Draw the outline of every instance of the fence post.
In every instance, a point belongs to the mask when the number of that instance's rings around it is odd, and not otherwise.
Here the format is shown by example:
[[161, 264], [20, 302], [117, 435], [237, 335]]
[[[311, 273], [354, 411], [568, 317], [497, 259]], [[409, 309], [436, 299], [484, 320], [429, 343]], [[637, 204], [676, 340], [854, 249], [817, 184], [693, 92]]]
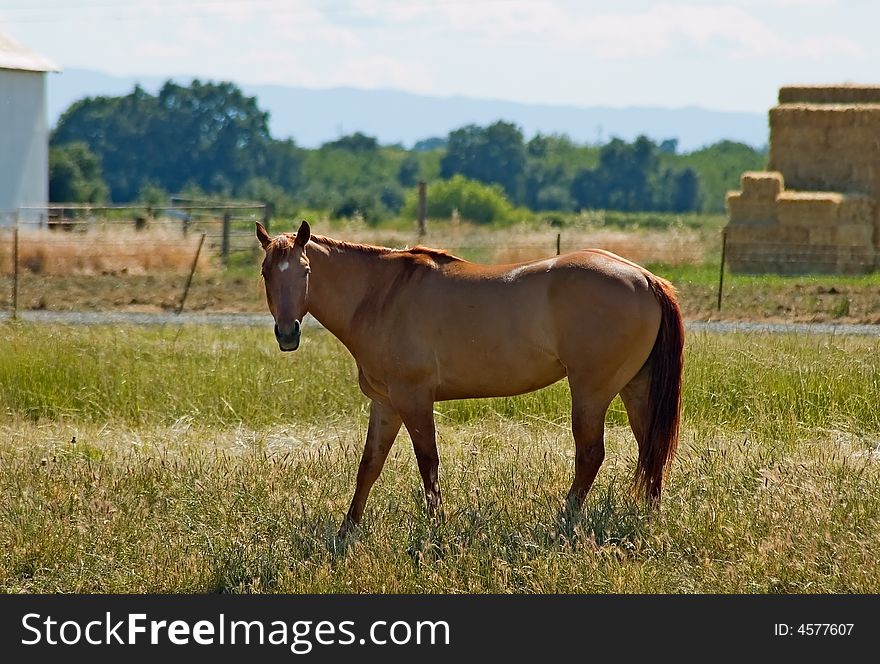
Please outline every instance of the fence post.
[[224, 266], [227, 266], [228, 262], [230, 247], [230, 237], [231, 215], [228, 211], [224, 213], [223, 219], [222, 230], [221, 255]]
[[426, 181], [418, 181], [418, 226], [419, 238], [423, 237], [426, 233], [427, 202], [426, 187]]
[[182, 297], [176, 312], [177, 315], [181, 314], [190, 289], [194, 274], [206, 235], [206, 234], [202, 232], [199, 242], [196, 253], [194, 257], [190, 272], [183, 292]]
[[723, 285], [725, 261], [726, 259], [726, 227], [722, 231], [722, 240], [721, 255], [719, 275], [719, 281], [717, 297], [717, 310], [721, 311]]
[[13, 278], [12, 301], [12, 320], [17, 319], [18, 315], [19, 274], [19, 221], [18, 214], [16, 211], [15, 220], [15, 225], [13, 231]]
[[184, 238], [188, 237], [189, 231], [192, 224], [192, 209], [182, 208], [182, 233]]
[[561, 254], [561, 233], [557, 233], [556, 244], [556, 254], [557, 256]]
[[268, 231], [270, 230], [270, 225], [271, 221], [273, 204], [271, 202], [265, 201], [263, 209], [263, 214], [262, 223], [265, 229]]

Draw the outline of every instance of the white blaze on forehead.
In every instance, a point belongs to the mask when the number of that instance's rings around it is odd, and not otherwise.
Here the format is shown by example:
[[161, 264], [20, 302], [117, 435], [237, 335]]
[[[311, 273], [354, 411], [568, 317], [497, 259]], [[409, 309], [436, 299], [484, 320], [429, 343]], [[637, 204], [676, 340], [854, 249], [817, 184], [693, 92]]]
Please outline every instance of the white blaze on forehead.
[[283, 272], [289, 269], [290, 265], [289, 261], [286, 260], [278, 264], [279, 271]]

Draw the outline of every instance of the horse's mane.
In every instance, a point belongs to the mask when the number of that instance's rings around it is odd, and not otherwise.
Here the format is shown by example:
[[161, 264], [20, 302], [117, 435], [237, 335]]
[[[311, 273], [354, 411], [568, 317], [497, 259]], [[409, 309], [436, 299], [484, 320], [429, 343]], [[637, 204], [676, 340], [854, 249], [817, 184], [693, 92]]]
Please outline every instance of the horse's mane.
[[[421, 257], [426, 257], [438, 263], [446, 263], [454, 261], [464, 261], [445, 250], [432, 248], [419, 245], [408, 249], [396, 249], [366, 244], [349, 242], [312, 234], [310, 240], [330, 249], [347, 250], [352, 250], [371, 255], [382, 255], [409, 256], [417, 260]], [[295, 234], [279, 234], [273, 241], [274, 249], [285, 250], [292, 249], [295, 241]]]

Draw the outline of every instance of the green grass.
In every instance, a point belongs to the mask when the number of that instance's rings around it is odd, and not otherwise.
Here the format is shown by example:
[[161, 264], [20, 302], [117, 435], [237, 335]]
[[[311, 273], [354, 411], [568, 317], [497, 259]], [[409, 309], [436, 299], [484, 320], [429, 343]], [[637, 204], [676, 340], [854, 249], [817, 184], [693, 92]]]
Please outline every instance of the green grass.
[[[785, 289], [797, 286], [804, 288], [820, 287], [880, 289], [880, 272], [858, 275], [837, 275], [817, 274], [813, 275], [741, 274], [732, 273], [727, 269], [724, 276], [726, 288], [738, 288], [755, 292], [770, 289]], [[719, 275], [719, 255], [714, 255], [704, 264], [686, 264], [676, 265], [649, 263], [645, 265], [651, 271], [661, 275], [675, 283], [717, 287]]]
[[880, 474], [875, 449], [880, 439], [880, 362], [874, 340], [853, 338], [694, 334], [688, 339], [681, 446], [660, 513], [649, 514], [628, 495], [636, 451], [619, 403], [608, 413], [607, 458], [583, 513], [566, 519], [559, 511], [570, 480], [573, 447], [568, 429], [569, 396], [564, 384], [518, 398], [446, 403], [437, 406], [445, 519], [432, 522], [424, 513], [417, 470], [407, 438], [402, 434], [371, 497], [362, 532], [345, 546], [332, 537], [349, 499], [366, 424], [366, 401], [357, 391], [354, 364], [328, 334], [309, 329], [297, 354], [278, 354], [269, 330], [186, 328], [88, 328], [3, 325], [0, 334], [0, 591], [191, 592], [874, 592], [880, 583], [876, 554], [880, 541]]

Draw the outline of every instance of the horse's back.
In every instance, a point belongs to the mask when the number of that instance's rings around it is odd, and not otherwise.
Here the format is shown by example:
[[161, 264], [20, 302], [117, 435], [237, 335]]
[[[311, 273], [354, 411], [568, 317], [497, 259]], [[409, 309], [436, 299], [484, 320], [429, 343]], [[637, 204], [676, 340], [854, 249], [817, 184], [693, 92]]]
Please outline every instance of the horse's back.
[[506, 319], [505, 312], [516, 317], [527, 316], [563, 322], [576, 319], [583, 325], [593, 321], [605, 324], [617, 323], [623, 325], [628, 319], [655, 329], [659, 324], [659, 308], [648, 281], [653, 275], [634, 263], [604, 250], [584, 249], [549, 258], [508, 265], [487, 266], [467, 263], [448, 266], [443, 278], [436, 280], [438, 290], [447, 290], [450, 296], [451, 311], [460, 311], [462, 306], [472, 310], [477, 306], [487, 313], [486, 318]]
[[634, 374], [649, 356], [660, 322], [660, 310], [648, 284], [645, 271], [629, 262], [602, 251], [580, 251], [542, 260], [503, 266], [485, 266], [464, 262], [448, 263], [409, 283], [389, 312], [387, 346], [396, 363], [423, 366], [437, 385], [439, 398], [515, 394], [543, 387], [574, 371], [589, 371], [618, 380], [617, 374]]

